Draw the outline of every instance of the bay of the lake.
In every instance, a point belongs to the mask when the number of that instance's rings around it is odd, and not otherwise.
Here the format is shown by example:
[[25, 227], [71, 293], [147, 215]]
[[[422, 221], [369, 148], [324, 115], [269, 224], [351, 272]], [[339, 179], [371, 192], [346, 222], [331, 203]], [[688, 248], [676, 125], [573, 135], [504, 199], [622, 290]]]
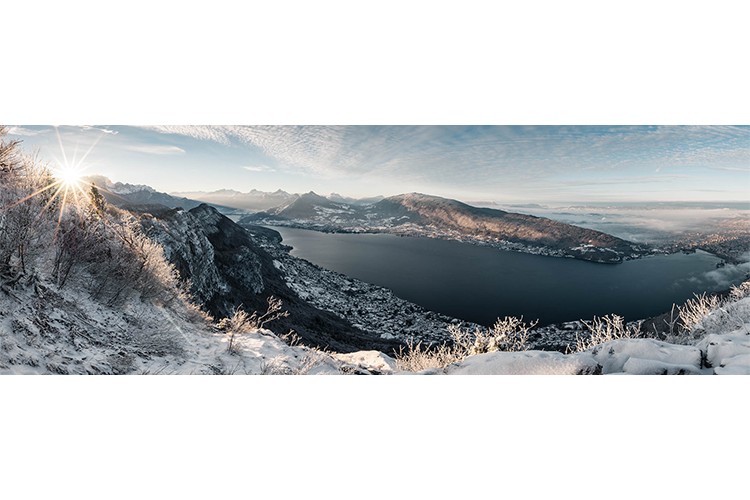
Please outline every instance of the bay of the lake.
[[651, 256], [614, 265], [504, 251], [461, 242], [383, 234], [333, 234], [293, 228], [273, 227], [282, 235], [283, 243], [292, 247], [292, 255], [354, 278], [391, 289], [397, 296], [437, 312], [486, 325], [505, 315], [522, 316], [527, 320], [539, 319], [541, 325], [584, 319], [615, 313], [632, 320], [650, 317], [670, 310], [673, 303], [681, 303], [700, 292], [717, 290], [722, 287], [712, 278], [721, 259], [704, 252]]

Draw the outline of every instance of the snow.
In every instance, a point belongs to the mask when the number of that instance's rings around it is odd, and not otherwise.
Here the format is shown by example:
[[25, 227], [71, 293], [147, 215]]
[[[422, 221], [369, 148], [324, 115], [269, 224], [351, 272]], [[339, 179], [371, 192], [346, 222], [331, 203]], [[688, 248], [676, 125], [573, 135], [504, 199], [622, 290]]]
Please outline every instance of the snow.
[[609, 342], [595, 349], [581, 353], [567, 354], [556, 352], [535, 351], [517, 352], [495, 352], [469, 357], [459, 363], [449, 366], [444, 370], [444, 374], [485, 375], [547, 375], [620, 374], [643, 375], [674, 374], [708, 374], [714, 372], [709, 369], [702, 369], [700, 365], [701, 354], [699, 349], [685, 346], [669, 345], [662, 342], [627, 339]]
[[376, 371], [382, 373], [394, 373], [397, 369], [396, 361], [392, 358], [378, 351], [359, 351], [359, 352], [343, 354], [333, 354], [333, 357], [350, 365], [364, 367], [372, 371]]
[[699, 345], [705, 350], [707, 360], [714, 368], [716, 374], [750, 374], [750, 324], [745, 324], [743, 328], [737, 330], [725, 335], [715, 334], [708, 335]]
[[[644, 375], [679, 374], [715, 374], [713, 369], [701, 366], [701, 350], [697, 347], [670, 344], [650, 339], [625, 339], [608, 342], [581, 353], [565, 354], [557, 352], [534, 351], [518, 352], [495, 352], [469, 357], [459, 363], [450, 366], [443, 371], [447, 374], [474, 374], [478, 375], [523, 374], [554, 375], [577, 374], [621, 374]], [[737, 354], [733, 350], [728, 352], [731, 357]]]
[[567, 356], [558, 352], [532, 351], [528, 352], [495, 352], [472, 356], [460, 363], [450, 366], [445, 370], [445, 374], [464, 375], [561, 375], [594, 374], [597, 369], [597, 363], [590, 354], [571, 356]]
[[42, 300], [34, 287], [18, 287], [10, 294], [0, 293], [0, 374], [295, 374], [392, 373], [396, 362], [381, 353], [371, 352], [336, 355], [301, 346], [289, 346], [269, 330], [258, 329], [235, 335], [231, 353], [229, 349], [230, 336], [178, 301], [166, 307], [134, 299], [121, 307], [110, 308], [94, 302], [85, 294], [72, 289], [58, 290], [48, 285], [38, 285], [45, 292]]
[[624, 372], [628, 373], [626, 364], [633, 359], [640, 360], [629, 365], [639, 374], [643, 374], [646, 362], [650, 362], [654, 370], [661, 363], [673, 365], [700, 367], [701, 353], [697, 347], [676, 345], [651, 339], [628, 339], [608, 342], [596, 347], [591, 350], [595, 360], [601, 365], [603, 374]]
[[680, 375], [693, 374], [698, 375], [702, 373], [699, 367], [692, 365], [676, 364], [650, 359], [645, 359], [632, 357], [627, 360], [622, 369], [622, 373], [634, 375]]

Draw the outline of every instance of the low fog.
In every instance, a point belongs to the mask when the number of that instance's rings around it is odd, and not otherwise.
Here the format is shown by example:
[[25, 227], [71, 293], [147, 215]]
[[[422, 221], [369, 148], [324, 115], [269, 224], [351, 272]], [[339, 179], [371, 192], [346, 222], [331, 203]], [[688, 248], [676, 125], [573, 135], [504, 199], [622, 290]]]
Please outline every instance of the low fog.
[[719, 233], [737, 228], [738, 223], [750, 224], [750, 204], [736, 203], [720, 204], [716, 203], [704, 204], [694, 203], [678, 204], [674, 203], [646, 204], [599, 204], [554, 206], [550, 205], [513, 205], [509, 204], [477, 203], [477, 205], [540, 216], [583, 227], [602, 231], [627, 240], [640, 243], [661, 244], [670, 242], [689, 232], [696, 232], [704, 234]]

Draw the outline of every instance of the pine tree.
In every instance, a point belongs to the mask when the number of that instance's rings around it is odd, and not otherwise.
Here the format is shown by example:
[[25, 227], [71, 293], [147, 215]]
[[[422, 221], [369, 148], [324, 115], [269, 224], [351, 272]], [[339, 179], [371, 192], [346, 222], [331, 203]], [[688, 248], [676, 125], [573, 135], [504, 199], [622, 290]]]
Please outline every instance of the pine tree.
[[101, 194], [95, 184], [91, 184], [90, 197], [91, 203], [94, 208], [96, 212], [102, 214], [106, 209], [107, 204], [105, 198]]

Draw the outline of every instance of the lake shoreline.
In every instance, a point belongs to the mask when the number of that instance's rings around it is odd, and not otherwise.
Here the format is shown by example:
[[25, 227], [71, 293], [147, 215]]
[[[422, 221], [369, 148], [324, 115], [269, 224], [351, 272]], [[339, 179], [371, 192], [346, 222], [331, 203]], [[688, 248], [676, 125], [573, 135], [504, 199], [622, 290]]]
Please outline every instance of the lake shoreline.
[[[530, 319], [539, 312], [540, 326], [559, 324], [611, 313], [623, 314], [628, 320], [638, 320], [658, 315], [669, 309], [673, 303], [683, 301], [704, 290], [699, 286], [690, 287], [685, 280], [696, 279], [695, 272], [689, 272], [696, 264], [702, 273], [712, 272], [721, 259], [713, 254], [701, 250], [688, 254], [657, 254], [621, 263], [627, 268], [637, 262], [645, 262], [646, 274], [662, 274], [662, 282], [658, 285], [641, 276], [644, 287], [630, 286], [626, 293], [620, 295], [625, 302], [634, 301], [641, 306], [617, 307], [611, 308], [595, 293], [591, 293], [574, 272], [564, 270], [572, 265], [577, 272], [590, 273], [594, 270], [595, 287], [604, 288], [602, 294], [608, 297], [610, 305], [617, 302], [618, 295], [613, 290], [619, 287], [617, 280], [630, 280], [629, 272], [616, 271], [611, 287], [606, 274], [623, 266], [586, 266], [597, 263], [572, 258], [540, 260], [546, 256], [533, 255], [493, 248], [486, 245], [460, 245], [465, 242], [424, 237], [399, 236], [380, 233], [328, 233], [307, 229], [273, 226], [273, 230], [278, 231], [282, 236], [283, 245], [293, 247], [292, 255], [333, 271], [392, 290], [397, 296], [431, 310], [448, 316], [486, 325], [503, 315], [522, 315]], [[421, 242], [411, 249], [414, 243], [406, 244], [407, 253], [417, 265], [423, 258], [416, 254], [423, 253], [434, 262], [443, 262], [434, 268], [447, 267], [451, 260], [442, 261], [433, 254], [446, 251], [445, 245], [459, 245], [448, 250], [448, 255], [459, 261], [467, 248], [473, 248], [484, 252], [477, 255], [469, 251], [468, 258], [511, 260], [510, 265], [521, 265], [528, 269], [551, 267], [553, 274], [566, 274], [572, 283], [565, 283], [565, 279], [545, 278], [557, 290], [550, 296], [562, 300], [563, 304], [554, 304], [555, 300], [543, 297], [543, 286], [532, 284], [520, 286], [530, 288], [515, 298], [508, 292], [499, 295], [516, 305], [505, 308], [495, 307], [481, 296], [489, 288], [481, 283], [483, 274], [476, 269], [477, 265], [471, 266], [468, 273], [476, 278], [478, 290], [471, 290], [476, 283], [459, 275], [443, 276], [448, 280], [457, 279], [478, 302], [477, 309], [487, 306], [487, 312], [479, 314], [466, 314], [466, 307], [473, 299], [459, 298], [460, 305], [451, 304], [450, 292], [429, 290], [431, 288], [445, 288], [445, 283], [434, 279], [426, 287], [429, 293], [443, 294], [436, 300], [425, 300], [419, 293], [420, 283], [424, 278], [408, 266], [397, 262], [399, 253], [389, 246], [402, 244], [396, 242]], [[307, 243], [318, 238], [352, 238], [362, 237], [394, 239], [383, 245], [383, 241], [375, 245], [387, 252], [392, 262], [367, 262], [368, 271], [364, 273], [351, 272], [352, 261], [347, 264], [347, 251], [334, 246], [321, 252], [317, 257], [301, 247], [305, 242], [290, 236], [290, 231], [304, 231], [295, 236], [306, 235]], [[509, 273], [517, 281], [528, 281], [522, 273], [510, 271], [494, 262], [488, 278]], [[668, 293], [653, 293], [654, 288], [673, 286], [672, 281], [679, 281], [683, 291], [670, 298]], [[396, 274], [405, 274], [410, 276], [391, 283], [383, 277], [395, 263], [399, 270]], [[665, 267], [682, 267], [682, 274], [673, 270], [666, 273], [659, 270], [661, 264], [668, 262], [663, 259], [671, 259], [677, 263]], [[374, 261], [382, 260], [382, 256], [367, 250], [367, 244], [356, 244], [357, 251], [370, 253], [369, 258]], [[578, 293], [583, 303], [590, 299], [595, 304], [590, 307], [570, 307]], [[633, 299], [627, 295], [639, 295], [642, 291], [647, 296]], [[653, 304], [649, 299], [650, 295], [659, 298]], [[536, 274], [544, 279], [544, 274], [536, 270]], [[380, 271], [372, 268], [385, 265]], [[549, 313], [548, 309], [557, 310], [554, 314]], [[525, 257], [538, 260], [524, 261]], [[404, 280], [409, 281], [405, 291]], [[488, 255], [485, 249], [494, 251]], [[634, 312], [641, 308], [640, 315]], [[422, 272], [428, 271], [422, 266]]]

